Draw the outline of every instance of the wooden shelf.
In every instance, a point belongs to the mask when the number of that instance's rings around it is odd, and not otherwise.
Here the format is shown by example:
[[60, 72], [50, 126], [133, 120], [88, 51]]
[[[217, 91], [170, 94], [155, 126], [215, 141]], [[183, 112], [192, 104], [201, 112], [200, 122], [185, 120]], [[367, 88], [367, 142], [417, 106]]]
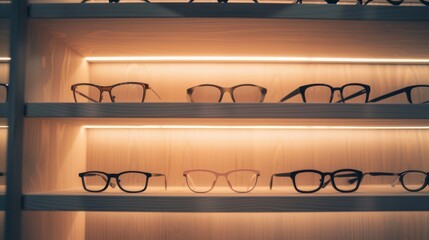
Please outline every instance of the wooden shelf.
[[11, 4], [7, 3], [0, 3], [0, 19], [3, 18], [9, 18], [10, 16], [11, 8]]
[[114, 193], [87, 193], [82, 190], [72, 191], [28, 194], [24, 195], [23, 206], [24, 210], [57, 211], [131, 211], [154, 212], [343, 212], [366, 211], [429, 211], [429, 196], [428, 192], [412, 193], [396, 188], [390, 192], [386, 192], [389, 186], [379, 187], [368, 187], [374, 190], [382, 189], [380, 193], [365, 190], [349, 194], [336, 193], [326, 189], [314, 194], [300, 194], [290, 189], [285, 192], [275, 191], [258, 191], [246, 194], [237, 194], [227, 190], [223, 193], [215, 193], [199, 194], [191, 193], [189, 189], [181, 188], [177, 190], [159, 191], [138, 194]]
[[0, 117], [4, 118], [7, 117], [7, 110], [8, 108], [6, 103], [0, 103]]
[[289, 104], [267, 103], [260, 104], [216, 103], [212, 104], [192, 103], [101, 103], [27, 103], [25, 117], [60, 118], [310, 118], [333, 119], [429, 119], [429, 104], [371, 104]]
[[383, 6], [325, 5], [315, 5], [311, 4], [307, 5], [283, 4], [251, 4], [247, 3], [237, 4], [198, 3], [194, 4], [182, 3], [154, 3], [150, 4], [134, 3], [126, 4], [34, 4], [30, 5], [29, 15], [33, 18], [190, 18], [194, 17], [203, 18], [274, 18], [297, 19], [349, 20], [358, 20], [429, 21], [429, 8], [425, 7], [409, 7], [403, 6], [399, 7]]

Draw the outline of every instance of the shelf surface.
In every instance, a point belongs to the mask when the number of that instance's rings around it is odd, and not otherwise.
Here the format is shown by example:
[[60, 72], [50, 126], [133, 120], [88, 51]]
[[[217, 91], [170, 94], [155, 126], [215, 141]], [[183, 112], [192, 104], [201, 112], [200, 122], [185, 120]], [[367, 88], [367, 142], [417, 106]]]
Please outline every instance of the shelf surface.
[[297, 4], [257, 4], [249, 3], [237, 4], [197, 3], [193, 4], [183, 3], [158, 3], [146, 4], [138, 3], [116, 4], [105, 4], [34, 4], [30, 5], [29, 15], [33, 18], [275, 18], [298, 19], [352, 20], [382, 20], [405, 21], [429, 21], [429, 8], [425, 7], [403, 6], [399, 7], [385, 6], [324, 5], [312, 4], [307, 5]]
[[418, 193], [410, 193], [400, 187], [389, 189], [390, 185], [382, 186], [363, 186], [357, 192], [348, 194], [339, 193], [328, 189], [324, 189], [317, 193], [311, 194], [300, 194], [290, 188], [279, 190], [256, 190], [247, 194], [232, 193], [228, 188], [214, 193], [198, 194], [192, 193], [188, 188], [174, 188], [167, 191], [157, 189], [138, 194], [129, 194], [118, 192], [89, 193], [82, 190], [28, 194], [24, 195], [23, 210], [60, 211], [131, 211], [154, 212], [343, 212], [366, 211], [429, 211], [429, 193], [426, 191]]
[[232, 103], [210, 103], [208, 104], [196, 103], [86, 103], [27, 103], [25, 117], [62, 118], [293, 118], [347, 119], [429, 119], [429, 104], [316, 104], [292, 104], [264, 103], [260, 104]]
[[0, 103], [0, 117], [3, 118], [3, 117], [7, 117], [7, 104], [5, 103]]

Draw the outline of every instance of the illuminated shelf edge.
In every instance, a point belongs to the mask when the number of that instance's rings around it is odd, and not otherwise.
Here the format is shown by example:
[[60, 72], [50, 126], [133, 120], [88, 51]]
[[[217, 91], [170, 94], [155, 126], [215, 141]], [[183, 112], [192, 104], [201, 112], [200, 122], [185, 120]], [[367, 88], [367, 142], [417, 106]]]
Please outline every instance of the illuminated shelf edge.
[[277, 195], [271, 196], [267, 195], [263, 196], [246, 196], [239, 194], [232, 196], [205, 196], [200, 194], [190, 195], [163, 195], [165, 196], [123, 194], [119, 195], [87, 194], [86, 193], [78, 194], [74, 193], [69, 195], [63, 193], [59, 194], [51, 193], [25, 194], [23, 200], [23, 206], [24, 210], [58, 211], [123, 211], [146, 212], [343, 212], [366, 211], [429, 211], [429, 194], [408, 194], [352, 195], [347, 194], [323, 195], [305, 195], [281, 196]]

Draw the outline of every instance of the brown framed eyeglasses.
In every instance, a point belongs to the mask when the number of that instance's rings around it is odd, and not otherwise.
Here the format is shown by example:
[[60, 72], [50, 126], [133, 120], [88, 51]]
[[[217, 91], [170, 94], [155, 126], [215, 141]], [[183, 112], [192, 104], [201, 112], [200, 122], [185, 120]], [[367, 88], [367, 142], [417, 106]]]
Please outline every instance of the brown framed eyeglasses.
[[140, 82], [124, 82], [108, 86], [102, 86], [94, 84], [88, 83], [80, 83], [72, 85], [71, 89], [73, 92], [74, 99], [76, 103], [83, 102], [96, 102], [94, 103], [103, 102], [104, 99], [103, 94], [106, 91], [109, 95], [110, 101], [114, 103], [119, 102], [144, 102], [146, 95], [146, 90], [151, 89], [159, 99], [159, 96], [150, 88], [149, 84]]
[[260, 172], [256, 170], [248, 169], [238, 169], [223, 173], [219, 173], [214, 171], [202, 169], [197, 169], [191, 170], [184, 171], [183, 175], [186, 179], [186, 183], [190, 190], [196, 193], [206, 193], [212, 190], [216, 184], [218, 178], [222, 176], [226, 178], [228, 185], [234, 192], [241, 193], [247, 193], [253, 190], [256, 186], [259, 175], [260, 177]]
[[221, 102], [225, 93], [230, 93], [233, 102], [238, 102], [259, 103], [264, 101], [265, 96], [267, 92], [267, 89], [253, 84], [244, 84], [238, 85], [228, 88], [226, 88], [211, 84], [204, 84], [196, 86], [187, 89], [187, 94], [189, 102], [206, 103], [212, 103]]

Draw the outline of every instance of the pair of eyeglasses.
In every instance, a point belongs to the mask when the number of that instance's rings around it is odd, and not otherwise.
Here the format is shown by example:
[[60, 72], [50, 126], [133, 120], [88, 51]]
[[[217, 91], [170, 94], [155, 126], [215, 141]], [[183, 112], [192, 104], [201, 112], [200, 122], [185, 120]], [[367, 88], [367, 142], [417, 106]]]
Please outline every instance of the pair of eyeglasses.
[[228, 185], [234, 192], [241, 193], [247, 193], [251, 191], [255, 188], [260, 172], [256, 170], [248, 169], [239, 169], [231, 171], [224, 173], [219, 173], [214, 171], [201, 169], [192, 170], [184, 171], [183, 175], [186, 179], [186, 183], [190, 190], [196, 193], [206, 193], [212, 190], [217, 182], [218, 178], [222, 176], [226, 178]]
[[6, 84], [0, 83], [0, 102], [5, 102], [7, 101], [8, 91], [8, 84]]
[[358, 83], [352, 83], [341, 86], [336, 88], [329, 85], [320, 83], [315, 83], [317, 84], [312, 84], [301, 86], [296, 89], [290, 93], [280, 100], [281, 103], [300, 94], [304, 103], [331, 103], [334, 97], [334, 93], [337, 91], [339, 92], [340, 102], [347, 103], [367, 103], [368, 101], [371, 88], [367, 85]]
[[149, 84], [140, 82], [124, 82], [108, 86], [102, 86], [94, 84], [88, 83], [80, 83], [72, 85], [71, 89], [73, 92], [74, 99], [76, 103], [81, 102], [103, 102], [103, 92], [108, 92], [111, 102], [144, 102], [146, 94], [146, 90], [151, 89], [155, 94], [159, 99], [159, 97], [154, 90], [150, 88]]
[[209, 102], [221, 102], [223, 97], [225, 93], [230, 93], [233, 102], [247, 102], [254, 103], [263, 102], [268, 89], [252, 84], [244, 84], [238, 85], [228, 88], [226, 88], [211, 84], [203, 84], [187, 89], [188, 100], [191, 102], [196, 102], [200, 103]]
[[[391, 183], [392, 187], [394, 187], [399, 181], [405, 190], [412, 192], [418, 192], [424, 189], [425, 189], [425, 187], [429, 185], [429, 172], [425, 172], [417, 170], [408, 170], [400, 173], [384, 172], [372, 172], [364, 173], [362, 177], [366, 175], [375, 176], [393, 176], [397, 178]], [[350, 184], [354, 184], [355, 181], [360, 181], [356, 178], [352, 178], [348, 180]]]
[[368, 102], [378, 102], [388, 98], [394, 97], [394, 96], [405, 93], [407, 98], [408, 102], [412, 104], [424, 104], [429, 103], [429, 85], [411, 85], [413, 86], [408, 86], [394, 91], [381, 96], [373, 99]]
[[271, 175], [270, 186], [272, 190], [274, 177], [287, 177], [291, 178], [295, 190], [301, 193], [313, 193], [318, 191], [322, 188], [324, 188], [330, 183], [332, 183], [333, 188], [338, 191], [344, 193], [348, 193], [356, 191], [359, 187], [360, 184], [363, 177], [363, 173], [361, 171], [353, 169], [342, 169], [332, 172], [322, 172], [317, 170], [309, 169], [285, 173], [279, 173]]
[[79, 177], [81, 178], [84, 189], [89, 192], [102, 192], [106, 190], [109, 186], [115, 189], [116, 185], [111, 180], [112, 178], [116, 179], [117, 186], [123, 191], [129, 193], [137, 193], [145, 191], [147, 188], [150, 177], [164, 177], [165, 190], [167, 187], [167, 182], [165, 174], [155, 173], [150, 173], [138, 171], [127, 171], [119, 173], [107, 173], [99, 171], [89, 171], [87, 172], [79, 173]]

